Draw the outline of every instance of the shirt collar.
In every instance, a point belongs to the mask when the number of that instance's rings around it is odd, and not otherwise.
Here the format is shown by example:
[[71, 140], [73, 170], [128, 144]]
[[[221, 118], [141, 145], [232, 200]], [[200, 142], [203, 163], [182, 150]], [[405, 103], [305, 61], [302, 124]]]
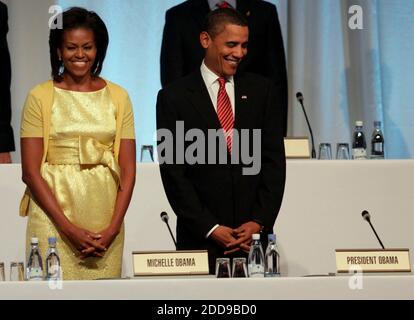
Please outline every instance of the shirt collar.
[[[220, 76], [218, 76], [206, 66], [204, 60], [203, 61], [200, 70], [203, 78], [207, 87], [208, 88], [209, 88], [216, 82], [219, 77]], [[227, 78], [227, 82], [231, 83], [234, 87], [234, 78], [235, 77], [231, 76]]]

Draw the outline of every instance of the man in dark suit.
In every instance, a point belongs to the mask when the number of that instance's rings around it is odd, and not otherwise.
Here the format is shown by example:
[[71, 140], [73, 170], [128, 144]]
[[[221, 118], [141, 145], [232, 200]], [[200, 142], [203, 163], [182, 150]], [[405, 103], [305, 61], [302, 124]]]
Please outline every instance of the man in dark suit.
[[[240, 65], [239, 70], [258, 74], [270, 78], [275, 84], [282, 114], [284, 136], [287, 131], [287, 119], [288, 97], [286, 65], [284, 47], [281, 30], [276, 7], [272, 4], [262, 0], [227, 0], [227, 5], [232, 5], [247, 19], [249, 26], [249, 53]], [[203, 20], [210, 10], [216, 9], [218, 5], [223, 5], [221, 0], [188, 0], [166, 11], [165, 23], [161, 51], [161, 82], [163, 87], [172, 82], [198, 69], [204, 56], [204, 51], [199, 42], [199, 35], [201, 31]]]
[[[219, 9], [207, 15], [204, 30], [199, 37], [205, 52], [204, 60], [198, 70], [159, 91], [157, 102], [158, 149], [161, 175], [167, 197], [177, 217], [177, 249], [208, 249], [209, 254], [210, 272], [214, 273], [215, 258], [225, 255], [244, 255], [248, 252], [252, 234], [271, 232], [282, 202], [285, 182], [285, 161], [280, 103], [273, 82], [261, 76], [248, 73], [236, 73], [239, 65], [247, 53], [248, 33], [247, 21], [236, 11], [231, 9]], [[201, 132], [209, 146], [195, 152], [198, 161], [194, 163], [191, 152], [185, 152], [185, 160], [181, 154], [196, 142], [182, 135], [190, 132], [199, 138]], [[246, 151], [250, 154], [253, 149], [254, 160], [260, 169], [252, 174], [246, 172], [249, 165], [239, 160], [245, 158]], [[160, 131], [171, 132], [171, 140], [161, 136]], [[218, 131], [219, 135], [211, 140], [211, 130]], [[173, 149], [173, 156], [165, 154]], [[259, 132], [259, 141], [254, 135]], [[255, 154], [257, 147], [262, 151]], [[223, 163], [222, 153], [227, 161]], [[239, 134], [243, 131], [249, 135]], [[216, 145], [217, 139], [222, 142]]]
[[10, 91], [11, 73], [10, 56], [7, 43], [8, 21], [8, 14], [6, 5], [0, 1], [0, 76], [0, 163], [10, 163], [11, 161], [10, 152], [15, 150], [12, 126], [10, 125], [11, 119], [11, 96]]

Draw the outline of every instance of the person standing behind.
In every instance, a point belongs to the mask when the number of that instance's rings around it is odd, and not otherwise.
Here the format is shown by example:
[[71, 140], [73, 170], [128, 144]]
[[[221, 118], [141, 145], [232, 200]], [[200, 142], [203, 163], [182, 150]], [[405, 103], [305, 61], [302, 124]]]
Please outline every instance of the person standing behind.
[[10, 124], [11, 120], [11, 95], [10, 91], [11, 75], [11, 69], [10, 56], [7, 42], [8, 24], [8, 14], [7, 7], [4, 3], [0, 2], [0, 77], [0, 163], [11, 163], [11, 159], [10, 152], [15, 151], [15, 146], [14, 141], [13, 130]]
[[27, 186], [20, 208], [20, 214], [28, 217], [26, 237], [26, 251], [30, 249], [30, 237], [39, 237], [41, 254], [45, 257], [48, 236], [58, 237], [57, 246], [60, 256], [64, 280], [77, 280], [121, 277], [124, 236], [124, 217], [130, 202], [134, 186], [136, 169], [134, 127], [131, 103], [127, 92], [117, 85], [100, 77], [109, 40], [105, 24], [95, 12], [75, 7], [62, 13], [63, 29], [51, 29], [49, 38], [52, 79], [33, 88], [27, 97], [23, 112], [21, 131], [22, 168], [23, 180]]
[[[200, 34], [200, 42], [205, 51], [205, 57], [198, 70], [159, 91], [157, 102], [157, 127], [159, 136], [163, 132], [172, 132], [171, 143], [164, 151], [162, 146], [166, 143], [161, 136], [157, 137], [161, 177], [166, 194], [172, 208], [177, 216], [177, 246], [179, 250], [208, 249], [210, 273], [214, 273], [215, 258], [225, 255], [244, 255], [248, 252], [252, 234], [260, 232], [272, 232], [274, 224], [280, 208], [284, 191], [286, 171], [280, 102], [273, 84], [270, 80], [255, 74], [236, 72], [240, 63], [246, 55], [249, 34], [247, 22], [238, 12], [232, 9], [219, 9], [209, 13], [206, 19], [205, 26]], [[186, 150], [194, 141], [187, 141], [187, 132], [194, 129], [201, 130], [208, 146], [201, 153], [210, 161], [202, 163], [193, 163], [191, 159], [178, 160], [180, 150]], [[254, 160], [259, 162], [260, 170], [254, 174], [249, 175], [244, 171], [246, 164], [232, 160], [242, 158], [242, 154], [247, 152], [259, 146], [261, 151]], [[209, 140], [211, 130], [216, 130], [224, 129], [221, 145]], [[249, 133], [249, 139], [236, 141], [233, 129], [240, 133], [242, 130]], [[186, 141], [182, 141], [177, 126], [184, 124], [184, 134]], [[261, 131], [261, 140], [252, 139], [255, 130]], [[218, 162], [219, 154], [227, 155], [227, 163]], [[169, 150], [173, 150], [173, 154], [165, 155]], [[211, 158], [215, 159], [215, 163], [211, 163]], [[217, 147], [211, 149], [212, 143]]]
[[239, 72], [245, 71], [258, 74], [271, 79], [275, 85], [280, 102], [278, 106], [281, 110], [283, 122], [283, 133], [286, 137], [287, 129], [288, 91], [285, 55], [283, 40], [276, 6], [263, 0], [188, 0], [171, 8], [166, 12], [160, 59], [161, 83], [163, 87], [186, 75], [198, 69], [204, 56], [204, 51], [199, 42], [199, 36], [205, 16], [212, 10], [222, 7], [233, 7], [248, 21], [249, 29], [249, 52], [238, 67]]

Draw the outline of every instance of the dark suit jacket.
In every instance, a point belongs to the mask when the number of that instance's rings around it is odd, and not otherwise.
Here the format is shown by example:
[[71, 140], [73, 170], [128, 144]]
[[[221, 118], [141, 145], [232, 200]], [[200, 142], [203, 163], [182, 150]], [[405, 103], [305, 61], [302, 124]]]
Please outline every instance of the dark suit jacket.
[[[259, 174], [250, 176], [242, 174], [243, 164], [175, 164], [160, 164], [160, 172], [167, 197], [177, 217], [177, 241], [179, 249], [195, 249], [208, 248], [212, 263], [216, 256], [222, 255], [224, 250], [205, 237], [214, 225], [219, 224], [234, 228], [248, 221], [255, 220], [261, 222], [267, 230], [271, 231], [281, 205], [285, 182], [285, 157], [283, 141], [281, 108], [271, 81], [258, 75], [243, 73], [235, 77], [235, 129], [248, 129], [250, 134], [248, 145], [252, 147], [252, 129], [261, 129], [261, 170]], [[183, 121], [185, 132], [196, 127], [203, 131], [206, 138], [208, 129], [218, 129], [222, 128], [199, 70], [161, 90], [158, 95], [157, 104], [157, 129], [166, 128], [175, 134], [176, 121]], [[193, 142], [184, 142], [184, 150]], [[174, 147], [183, 145], [175, 142]], [[209, 150], [205, 150], [207, 159]]]
[[[288, 101], [287, 78], [284, 46], [276, 7], [272, 4], [262, 0], [237, 0], [237, 10], [245, 16], [249, 24], [249, 37], [248, 54], [239, 67], [239, 72], [245, 71], [258, 74], [272, 79], [276, 87], [276, 94], [280, 102], [281, 113], [284, 136], [287, 131], [287, 115]], [[165, 23], [161, 51], [161, 81], [163, 87], [168, 84], [198, 69], [204, 56], [204, 51], [200, 44], [199, 35], [202, 30], [202, 25], [205, 17], [210, 10], [207, 0], [188, 0], [166, 11]]]
[[10, 125], [11, 119], [11, 102], [10, 91], [11, 73], [10, 56], [7, 43], [8, 21], [8, 14], [6, 5], [0, 2], [0, 75], [0, 152], [5, 152], [14, 151], [15, 149], [12, 126]]

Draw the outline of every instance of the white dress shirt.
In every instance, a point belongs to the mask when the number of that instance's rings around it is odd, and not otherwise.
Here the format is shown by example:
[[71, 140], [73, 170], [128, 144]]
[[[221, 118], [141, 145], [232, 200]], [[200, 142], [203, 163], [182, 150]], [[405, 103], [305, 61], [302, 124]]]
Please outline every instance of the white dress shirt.
[[[217, 98], [220, 85], [218, 80], [219, 76], [218, 76], [206, 66], [203, 59], [202, 64], [200, 68], [201, 74], [208, 91], [210, 97], [213, 105], [217, 114]], [[235, 101], [234, 79], [232, 76], [227, 78], [226, 85], [225, 84], [226, 91], [229, 97], [232, 108], [234, 118], [235, 114]], [[217, 229], [219, 226], [217, 223], [206, 235], [206, 239], [211, 235], [213, 231]]]
[[[219, 76], [217, 75], [207, 67], [203, 61], [200, 69], [202, 77], [209, 93], [212, 102], [215, 110], [217, 114], [217, 98], [220, 85], [218, 80]], [[226, 85], [225, 84], [227, 94], [228, 94], [232, 108], [233, 114], [233, 118], [235, 114], [235, 99], [234, 80], [233, 76], [227, 78]]]

